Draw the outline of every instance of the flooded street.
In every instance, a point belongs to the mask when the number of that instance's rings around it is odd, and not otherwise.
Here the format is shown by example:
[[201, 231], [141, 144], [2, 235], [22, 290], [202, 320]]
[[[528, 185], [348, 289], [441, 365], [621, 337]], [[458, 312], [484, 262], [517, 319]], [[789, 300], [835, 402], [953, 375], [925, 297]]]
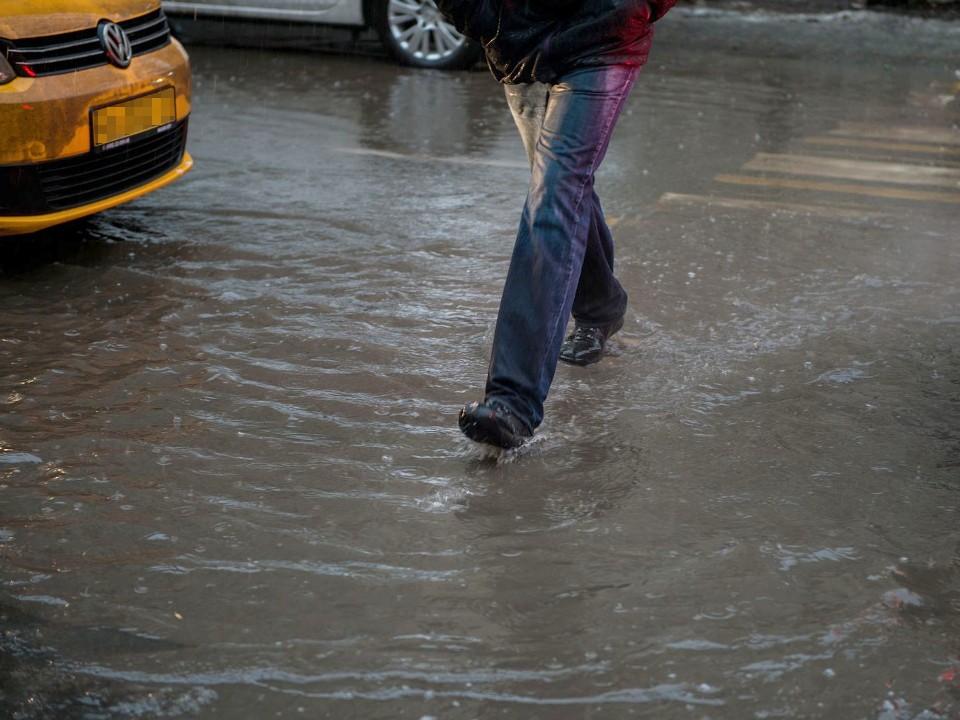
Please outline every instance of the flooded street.
[[[0, 718], [302, 718], [450, 720], [577, 720], [607, 718], [955, 720], [960, 717], [960, 145], [955, 63], [873, 56], [766, 54], [711, 42], [707, 19], [680, 13], [667, 24], [624, 112], [597, 184], [617, 242], [618, 275], [631, 296], [626, 323], [599, 366], [559, 368], [536, 439], [517, 454], [484, 456], [456, 428], [459, 406], [480, 398], [499, 298], [526, 186], [526, 160], [500, 88], [486, 72], [442, 73], [402, 69], [376, 57], [190, 46], [195, 88], [189, 147], [197, 165], [182, 181], [7, 256], [0, 271]], [[844, 28], [824, 40], [844, 47]]]

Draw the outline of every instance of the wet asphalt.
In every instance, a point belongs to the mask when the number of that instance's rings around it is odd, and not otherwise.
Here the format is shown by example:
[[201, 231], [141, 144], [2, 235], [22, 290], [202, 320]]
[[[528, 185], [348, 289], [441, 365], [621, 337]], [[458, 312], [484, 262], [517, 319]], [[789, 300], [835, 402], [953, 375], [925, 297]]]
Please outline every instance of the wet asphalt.
[[197, 167], [179, 183], [85, 222], [8, 244], [0, 269], [0, 619], [0, 717], [21, 718], [569, 718], [842, 718], [952, 720], [960, 711], [960, 245], [960, 139], [955, 25], [859, 13], [809, 17], [693, 11], [670, 15], [616, 132], [597, 184], [617, 242], [618, 272], [631, 297], [626, 323], [603, 362], [591, 368], [560, 367], [536, 440], [519, 453], [483, 453], [458, 435], [455, 412], [481, 392], [492, 328], [526, 182], [524, 155], [499, 89], [486, 72], [436, 73], [395, 67], [367, 42], [303, 51], [193, 45], [194, 101], [189, 146]]

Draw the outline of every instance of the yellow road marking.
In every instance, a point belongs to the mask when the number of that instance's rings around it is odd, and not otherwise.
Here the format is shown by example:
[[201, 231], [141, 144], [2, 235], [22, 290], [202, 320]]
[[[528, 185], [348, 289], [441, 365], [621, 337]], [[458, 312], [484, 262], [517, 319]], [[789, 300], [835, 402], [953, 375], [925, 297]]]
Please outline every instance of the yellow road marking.
[[916, 185], [926, 185], [960, 189], [960, 170], [948, 168], [899, 163], [851, 160], [840, 158], [830, 158], [799, 155], [783, 155], [760, 153], [742, 167], [748, 170], [762, 172], [775, 172], [787, 174], [806, 175], [843, 179]]
[[721, 174], [715, 177], [716, 182], [745, 186], [766, 187], [773, 187], [865, 196], [892, 199], [960, 204], [960, 193], [936, 192], [839, 183], [798, 180], [783, 178], [767, 178], [750, 176]]

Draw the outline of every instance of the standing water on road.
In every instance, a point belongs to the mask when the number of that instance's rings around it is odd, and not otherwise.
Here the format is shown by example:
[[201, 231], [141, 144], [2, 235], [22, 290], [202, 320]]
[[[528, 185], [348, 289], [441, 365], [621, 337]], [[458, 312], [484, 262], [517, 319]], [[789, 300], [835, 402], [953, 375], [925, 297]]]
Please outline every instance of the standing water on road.
[[0, 284], [3, 421], [0, 430], [0, 716], [20, 718], [317, 717], [344, 719], [802, 718], [952, 719], [960, 713], [960, 271], [960, 188], [953, 67], [761, 57], [683, 46], [666, 32], [625, 111], [598, 182], [617, 240], [619, 273], [632, 298], [625, 325], [602, 364], [559, 368], [543, 428], [523, 451], [495, 458], [476, 451], [455, 428], [459, 406], [480, 397], [496, 310], [525, 186], [526, 164], [500, 90], [485, 72], [444, 74], [398, 69], [372, 58], [194, 48], [195, 100], [190, 143], [197, 169], [177, 185], [58, 234], [60, 241], [5, 259]]

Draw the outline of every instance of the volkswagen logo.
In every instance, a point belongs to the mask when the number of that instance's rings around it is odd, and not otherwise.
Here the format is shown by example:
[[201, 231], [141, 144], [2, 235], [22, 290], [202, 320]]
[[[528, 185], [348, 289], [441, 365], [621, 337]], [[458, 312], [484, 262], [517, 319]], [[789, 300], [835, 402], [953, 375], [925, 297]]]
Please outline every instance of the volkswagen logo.
[[129, 38], [121, 26], [113, 22], [105, 21], [100, 23], [97, 31], [101, 46], [106, 56], [111, 63], [120, 68], [127, 68], [130, 64], [133, 54]]

